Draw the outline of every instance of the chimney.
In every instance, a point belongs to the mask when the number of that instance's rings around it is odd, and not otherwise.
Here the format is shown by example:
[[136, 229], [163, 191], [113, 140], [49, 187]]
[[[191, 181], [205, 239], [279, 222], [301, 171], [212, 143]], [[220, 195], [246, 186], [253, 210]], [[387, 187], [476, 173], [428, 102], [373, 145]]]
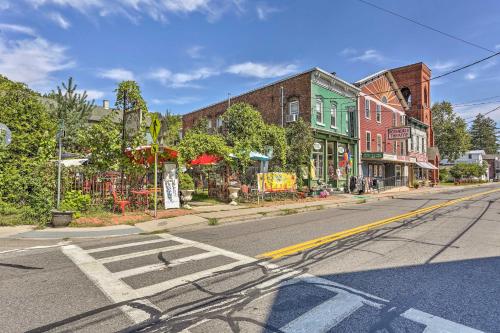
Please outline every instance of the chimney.
[[103, 100], [103, 108], [105, 109], [109, 109], [109, 100]]

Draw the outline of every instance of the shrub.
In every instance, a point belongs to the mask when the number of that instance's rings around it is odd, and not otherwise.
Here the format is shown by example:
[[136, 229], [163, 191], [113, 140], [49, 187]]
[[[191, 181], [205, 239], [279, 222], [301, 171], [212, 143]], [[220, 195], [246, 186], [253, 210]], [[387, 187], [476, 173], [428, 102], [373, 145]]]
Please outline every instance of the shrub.
[[179, 188], [182, 190], [194, 190], [194, 182], [192, 178], [189, 174], [181, 172], [180, 171], [178, 175], [179, 179]]
[[74, 211], [74, 218], [79, 218], [82, 212], [84, 212], [88, 210], [91, 200], [90, 195], [84, 194], [80, 191], [69, 191], [65, 193], [64, 201], [63, 199], [60, 206], [60, 210], [65, 211]]

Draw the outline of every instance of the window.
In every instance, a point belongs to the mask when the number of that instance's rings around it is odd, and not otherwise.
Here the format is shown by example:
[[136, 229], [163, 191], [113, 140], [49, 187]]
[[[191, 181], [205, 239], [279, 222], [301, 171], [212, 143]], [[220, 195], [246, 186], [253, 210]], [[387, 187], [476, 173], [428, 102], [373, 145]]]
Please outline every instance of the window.
[[349, 122], [349, 118], [350, 114], [348, 111], [346, 114], [345, 112], [345, 132], [348, 133], [349, 133], [349, 126], [350, 126]]
[[422, 152], [426, 152], [426, 146], [425, 139], [426, 138], [422, 137]]
[[315, 170], [316, 176], [319, 179], [323, 179], [324, 175], [324, 163], [323, 144], [320, 142], [315, 142], [320, 145], [320, 149], [318, 150], [313, 151], [313, 157]]
[[383, 152], [382, 141], [382, 136], [381, 134], [377, 134], [377, 152]]
[[218, 116], [216, 119], [216, 126], [217, 128], [222, 127], [223, 123], [222, 116]]
[[371, 132], [368, 132], [367, 130], [366, 135], [366, 151], [371, 151]]
[[384, 104], [387, 104], [388, 102], [387, 97], [385, 96], [383, 96], [381, 100]]
[[316, 105], [315, 109], [316, 115], [316, 123], [321, 125], [325, 125], [323, 123], [323, 102], [321, 98], [317, 98], [316, 101]]
[[289, 103], [289, 114], [292, 115], [298, 115], [299, 113], [299, 101], [293, 101]]
[[377, 104], [376, 107], [376, 121], [380, 123], [382, 119], [382, 114], [381, 105]]
[[399, 142], [395, 141], [393, 143], [393, 154], [397, 154], [398, 148], [398, 143]]
[[403, 87], [401, 90], [401, 92], [405, 100], [410, 108], [411, 108], [412, 101], [411, 92], [409, 88], [407, 87]]
[[406, 116], [402, 115], [400, 117], [400, 125], [403, 126], [405, 125], [405, 117]]
[[401, 156], [405, 156], [406, 155], [405, 148], [405, 141], [401, 141], [400, 144], [400, 154]]
[[397, 125], [397, 115], [394, 111], [393, 113], [393, 127], [396, 127]]
[[468, 154], [468, 159], [472, 159], [472, 154]]
[[211, 118], [207, 118], [207, 125], [208, 129], [211, 129], [212, 127], [212, 120]]
[[424, 107], [428, 107], [429, 103], [428, 98], [427, 87], [424, 87]]
[[337, 124], [336, 121], [337, 105], [334, 103], [331, 104], [330, 113], [330, 125], [332, 128], [336, 128]]
[[365, 98], [365, 118], [369, 119], [371, 118], [370, 111], [370, 102], [369, 100]]

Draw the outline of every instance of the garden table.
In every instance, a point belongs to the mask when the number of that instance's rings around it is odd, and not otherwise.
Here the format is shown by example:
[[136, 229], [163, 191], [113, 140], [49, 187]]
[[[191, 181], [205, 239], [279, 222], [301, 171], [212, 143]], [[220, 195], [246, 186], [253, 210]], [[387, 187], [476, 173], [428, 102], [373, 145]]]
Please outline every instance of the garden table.
[[149, 194], [150, 194], [149, 190], [131, 190], [131, 192], [135, 199], [134, 202], [139, 203], [137, 204], [144, 207], [144, 210], [147, 210], [149, 206]]

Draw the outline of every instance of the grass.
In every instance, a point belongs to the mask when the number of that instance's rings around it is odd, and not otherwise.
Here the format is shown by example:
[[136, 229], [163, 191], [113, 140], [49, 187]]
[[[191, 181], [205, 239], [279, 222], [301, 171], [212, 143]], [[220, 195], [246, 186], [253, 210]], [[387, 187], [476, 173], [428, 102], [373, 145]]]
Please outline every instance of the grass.
[[193, 193], [192, 196], [192, 201], [195, 202], [201, 202], [215, 204], [221, 203], [222, 202], [214, 198], [211, 198], [209, 197], [207, 192], [203, 191], [204, 192]]
[[365, 199], [359, 199], [361, 200], [357, 200], [356, 203], [357, 204], [363, 204], [367, 202], [367, 200]]
[[23, 224], [22, 214], [11, 214], [7, 215], [0, 215], [0, 226], [12, 226], [25, 224], [24, 222]]
[[215, 226], [219, 224], [218, 220], [216, 219], [218, 218], [209, 218], [208, 221], [208, 225], [211, 226]]

